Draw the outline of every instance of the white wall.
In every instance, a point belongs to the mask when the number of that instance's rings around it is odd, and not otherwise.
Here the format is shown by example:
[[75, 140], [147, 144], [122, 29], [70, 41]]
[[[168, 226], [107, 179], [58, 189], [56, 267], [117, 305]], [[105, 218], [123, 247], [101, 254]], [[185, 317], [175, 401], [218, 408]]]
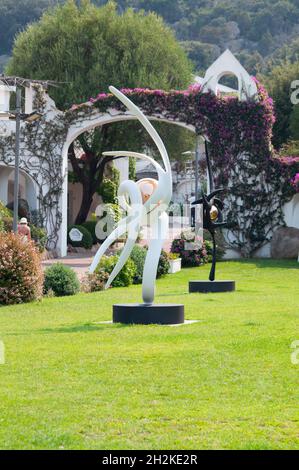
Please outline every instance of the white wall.
[[[290, 227], [294, 227], [299, 229], [299, 194], [295, 194], [292, 200], [285, 204], [283, 208], [284, 219], [287, 226]], [[267, 243], [255, 252], [253, 256], [257, 258], [271, 258], [271, 243]], [[241, 258], [240, 254], [238, 250], [228, 249], [223, 259], [239, 259]]]
[[294, 196], [292, 200], [285, 204], [283, 211], [284, 211], [285, 221], [288, 227], [294, 227], [299, 229], [299, 193]]

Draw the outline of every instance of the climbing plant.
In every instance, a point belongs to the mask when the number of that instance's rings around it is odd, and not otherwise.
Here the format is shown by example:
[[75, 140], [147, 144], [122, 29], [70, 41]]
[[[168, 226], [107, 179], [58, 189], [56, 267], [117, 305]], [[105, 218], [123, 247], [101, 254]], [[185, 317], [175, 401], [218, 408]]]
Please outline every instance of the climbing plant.
[[[204, 135], [208, 138], [214, 173], [216, 177], [215, 185], [226, 188], [226, 206], [229, 223], [228, 242], [231, 247], [239, 249], [244, 256], [250, 256], [270, 239], [275, 228], [283, 224], [282, 206], [292, 195], [295, 189], [291, 182], [291, 176], [294, 166], [277, 157], [271, 145], [272, 128], [274, 121], [273, 102], [262, 85], [256, 80], [258, 93], [255, 97], [242, 101], [232, 96], [223, 97], [204, 92], [198, 84], [182, 92], [144, 89], [138, 88], [121, 90], [126, 94], [144, 111], [149, 115], [158, 115], [164, 119], [183, 122], [194, 126], [197, 134]], [[103, 113], [108, 107], [124, 111], [123, 105], [110, 94], [101, 93], [97, 96], [90, 99], [90, 103]]]
[[[183, 123], [191, 127], [199, 134], [207, 136], [217, 186], [223, 186], [226, 190], [226, 214], [230, 223], [229, 242], [231, 247], [239, 249], [244, 256], [250, 256], [270, 238], [276, 227], [283, 224], [282, 206], [297, 191], [293, 180], [298, 171], [298, 160], [294, 156], [278, 158], [271, 145], [272, 128], [274, 121], [273, 104], [265, 89], [258, 82], [258, 95], [244, 101], [232, 96], [216, 96], [210, 92], [204, 92], [198, 84], [183, 91], [174, 91], [152, 90], [140, 88], [121, 90], [149, 116], [171, 122]], [[35, 108], [43, 110], [44, 116], [39, 122], [24, 125], [22, 135], [22, 150], [26, 158], [22, 158], [22, 168], [34, 178], [39, 188], [38, 196], [43, 217], [48, 226], [52, 227], [50, 245], [55, 247], [61, 222], [60, 201], [65, 170], [62, 160], [62, 150], [66, 140], [67, 133], [70, 128], [80, 128], [93, 123], [102, 115], [119, 116], [127, 112], [121, 102], [108, 93], [102, 93], [82, 104], [73, 106], [64, 113], [57, 110], [53, 113], [53, 101], [45, 105], [43, 94], [37, 93]], [[0, 160], [12, 165], [14, 157], [14, 136], [0, 138]]]
[[[68, 123], [64, 118], [63, 113], [57, 113], [49, 121], [46, 108], [47, 102], [44, 93], [39, 85], [35, 85], [35, 97], [33, 105], [34, 109], [42, 114], [41, 120], [30, 123], [23, 123], [21, 130], [20, 145], [21, 149], [20, 168], [30, 175], [34, 181], [37, 189], [37, 196], [39, 211], [38, 218], [40, 227], [47, 227], [48, 237], [47, 244], [49, 248], [55, 248], [57, 243], [59, 230], [62, 220], [62, 216], [60, 206], [60, 199], [64, 177], [61, 156], [68, 129]], [[15, 134], [13, 133], [7, 137], [0, 137], [0, 161], [8, 165], [13, 166], [15, 161]]]

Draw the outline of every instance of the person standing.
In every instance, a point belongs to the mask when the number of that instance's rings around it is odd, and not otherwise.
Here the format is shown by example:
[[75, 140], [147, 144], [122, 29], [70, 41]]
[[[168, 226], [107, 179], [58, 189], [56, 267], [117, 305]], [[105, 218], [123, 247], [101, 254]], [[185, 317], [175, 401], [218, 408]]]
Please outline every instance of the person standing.
[[22, 236], [27, 240], [31, 240], [31, 231], [29, 225], [28, 227], [28, 223], [27, 218], [23, 217], [22, 217], [18, 225], [18, 234]]

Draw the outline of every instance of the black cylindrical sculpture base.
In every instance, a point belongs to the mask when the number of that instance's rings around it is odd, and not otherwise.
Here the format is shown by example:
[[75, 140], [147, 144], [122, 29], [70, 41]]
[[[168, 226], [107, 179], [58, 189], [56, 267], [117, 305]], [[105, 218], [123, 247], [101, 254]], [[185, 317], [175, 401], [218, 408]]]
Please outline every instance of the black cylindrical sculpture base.
[[150, 305], [140, 304], [125, 304], [121, 305], [113, 305], [113, 323], [134, 324], [140, 324], [144, 325], [153, 324], [169, 325], [174, 324], [180, 324], [184, 323], [184, 305], [178, 304], [154, 304]]
[[190, 281], [189, 284], [189, 293], [212, 293], [231, 292], [235, 291], [235, 281], [229, 280], [225, 280], [205, 281], [199, 280], [197, 281]]

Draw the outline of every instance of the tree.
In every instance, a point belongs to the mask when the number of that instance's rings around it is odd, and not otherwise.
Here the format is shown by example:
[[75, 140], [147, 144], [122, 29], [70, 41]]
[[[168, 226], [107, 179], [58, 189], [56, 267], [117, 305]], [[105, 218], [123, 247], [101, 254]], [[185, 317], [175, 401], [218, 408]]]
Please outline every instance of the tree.
[[[286, 143], [291, 137], [296, 138], [297, 137], [294, 133], [294, 123], [291, 129], [291, 121], [293, 113], [297, 112], [291, 98], [292, 94], [295, 90], [292, 87], [292, 82], [299, 79], [299, 62], [292, 64], [286, 62], [281, 65], [274, 67], [268, 75], [259, 77], [265, 85], [271, 97], [273, 98], [275, 107], [276, 121], [273, 127], [273, 143], [276, 148], [280, 148], [282, 144]], [[296, 96], [298, 99], [298, 92]]]
[[63, 0], [18, 0], [17, 2], [13, 0], [1, 0], [0, 7], [0, 55], [10, 53], [15, 34], [17, 33], [25, 27], [27, 23], [31, 22], [39, 18], [44, 10], [62, 1]]
[[[65, 108], [74, 103], [83, 102], [102, 91], [107, 91], [110, 84], [119, 87], [142, 87], [170, 89], [186, 87], [191, 81], [192, 66], [171, 31], [156, 14], [139, 12], [128, 9], [122, 14], [118, 14], [115, 2], [109, 2], [101, 7], [97, 7], [88, 0], [83, 0], [78, 7], [74, 0], [68, 0], [65, 5], [59, 6], [45, 13], [39, 22], [31, 25], [16, 38], [12, 58], [7, 69], [7, 73], [39, 79], [50, 79], [65, 83], [58, 88], [53, 88], [50, 92], [59, 107]], [[137, 149], [134, 135], [138, 134], [141, 146], [144, 137], [135, 122], [125, 128], [121, 125], [106, 125], [87, 134], [82, 134], [76, 143], [70, 147], [69, 156], [76, 179], [83, 185], [82, 203], [75, 223], [79, 224], [85, 221], [94, 195], [102, 181], [106, 164], [109, 160], [102, 157], [102, 151], [120, 148], [124, 150], [131, 148]], [[75, 149], [78, 141], [85, 159], [78, 159]]]

